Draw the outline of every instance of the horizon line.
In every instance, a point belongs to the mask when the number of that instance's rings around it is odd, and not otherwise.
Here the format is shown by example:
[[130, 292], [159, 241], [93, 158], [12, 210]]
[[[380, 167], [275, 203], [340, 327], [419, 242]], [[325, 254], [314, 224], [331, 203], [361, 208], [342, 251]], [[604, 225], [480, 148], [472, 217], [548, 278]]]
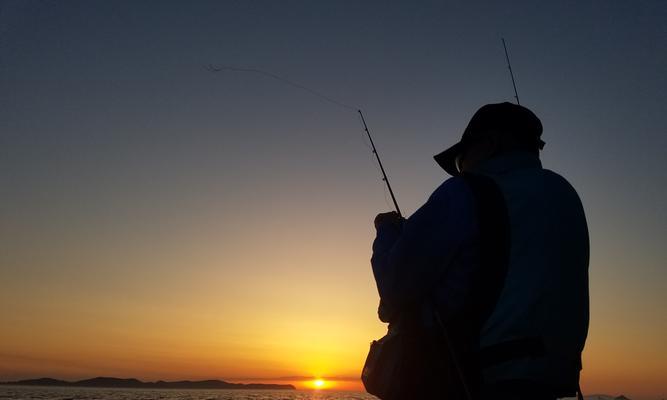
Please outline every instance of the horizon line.
[[75, 382], [92, 379], [101, 378], [128, 379], [134, 379], [139, 381], [148, 383], [153, 382], [177, 382], [192, 381], [190, 382], [200, 381], [217, 380], [232, 383], [235, 381], [305, 381], [319, 379], [334, 381], [353, 381], [360, 380], [360, 377], [344, 376], [312, 376], [298, 375], [274, 377], [232, 377], [228, 378], [220, 377], [198, 378], [181, 378], [169, 380], [162, 378], [151, 379], [147, 378], [138, 378], [133, 376], [123, 377], [107, 375], [90, 375], [86, 378], [61, 378], [56, 375], [46, 375], [34, 376], [29, 377], [19, 378], [10, 378], [11, 380], [7, 380], [0, 378], [0, 383], [14, 382], [27, 380], [50, 379], [59, 380], [69, 382]]

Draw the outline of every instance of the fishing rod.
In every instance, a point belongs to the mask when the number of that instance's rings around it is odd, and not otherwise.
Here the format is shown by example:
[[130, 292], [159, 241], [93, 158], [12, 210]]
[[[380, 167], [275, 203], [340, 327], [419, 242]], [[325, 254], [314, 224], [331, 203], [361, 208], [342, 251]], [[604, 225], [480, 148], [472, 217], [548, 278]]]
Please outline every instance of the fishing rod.
[[351, 111], [357, 112], [361, 118], [361, 122], [371, 144], [372, 152], [374, 154], [382, 174], [382, 180], [386, 185], [399, 217], [403, 217], [383, 165], [372, 138], [363, 114], [361, 109], [338, 101], [327, 95], [303, 85], [280, 76], [264, 70], [253, 68], [244, 68], [221, 65], [217, 66], [209, 65], [207, 71], [214, 72], [228, 71], [239, 72], [256, 73], [277, 80], [294, 87], [305, 91], [330, 103]]
[[364, 125], [364, 129], [368, 136], [372, 149], [372, 151], [376, 158], [383, 176], [382, 180], [385, 182], [393, 202], [399, 217], [402, 217], [402, 215], [398, 204], [386, 174], [378, 153], [376, 149], [368, 128], [364, 117], [361, 109], [357, 109], [358, 112]]
[[503, 45], [507, 63], [508, 68], [510, 73], [513, 86], [517, 105], [520, 105], [519, 99], [514, 77], [513, 72], [511, 65], [505, 40], [504, 38], [501, 38]]

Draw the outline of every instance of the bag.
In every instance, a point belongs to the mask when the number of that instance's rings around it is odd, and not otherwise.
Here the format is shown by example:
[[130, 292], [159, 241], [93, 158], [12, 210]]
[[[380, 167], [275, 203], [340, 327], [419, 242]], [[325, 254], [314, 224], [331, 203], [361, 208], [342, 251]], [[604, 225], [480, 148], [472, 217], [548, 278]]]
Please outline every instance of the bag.
[[[387, 334], [380, 339], [372, 342], [362, 371], [361, 378], [367, 392], [385, 400], [391, 400], [425, 398], [436, 398], [452, 400], [469, 399], [468, 385], [462, 369], [454, 355], [453, 350], [448, 344], [449, 338], [441, 322], [432, 327], [427, 328], [417, 321], [408, 321], [404, 318], [415, 313], [403, 313], [404, 319], [392, 324]], [[439, 316], [434, 308], [435, 318], [439, 322]]]
[[390, 332], [378, 340], [373, 340], [362, 371], [361, 378], [367, 392], [376, 396], [382, 399], [388, 399], [390, 394], [396, 391], [392, 384], [399, 384], [395, 378], [400, 375], [399, 370], [402, 357], [401, 338], [399, 334]]

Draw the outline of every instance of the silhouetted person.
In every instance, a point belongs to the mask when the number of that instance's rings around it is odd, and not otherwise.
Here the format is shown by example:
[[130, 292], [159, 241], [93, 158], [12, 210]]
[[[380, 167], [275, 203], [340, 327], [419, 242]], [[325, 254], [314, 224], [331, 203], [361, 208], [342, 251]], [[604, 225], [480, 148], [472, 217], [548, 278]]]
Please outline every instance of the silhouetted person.
[[[542, 400], [575, 395], [578, 388], [582, 352], [587, 334], [589, 315], [588, 288], [589, 241], [585, 216], [578, 194], [563, 177], [542, 167], [538, 154], [543, 147], [541, 122], [529, 109], [509, 103], [485, 105], [474, 114], [460, 141], [434, 158], [451, 177], [436, 189], [425, 204], [405, 221], [394, 212], [379, 214], [375, 220], [377, 236], [373, 244], [372, 266], [381, 300], [380, 319], [399, 329], [406, 318], [427, 328], [437, 326], [432, 309], [436, 309], [449, 334], [456, 362], [461, 368], [472, 396], [481, 399], [521, 399]], [[464, 396], [460, 390], [448, 390], [453, 383], [451, 376], [443, 377], [442, 393], [450, 393], [450, 398]], [[440, 348], [433, 348], [438, 357], [447, 357]]]

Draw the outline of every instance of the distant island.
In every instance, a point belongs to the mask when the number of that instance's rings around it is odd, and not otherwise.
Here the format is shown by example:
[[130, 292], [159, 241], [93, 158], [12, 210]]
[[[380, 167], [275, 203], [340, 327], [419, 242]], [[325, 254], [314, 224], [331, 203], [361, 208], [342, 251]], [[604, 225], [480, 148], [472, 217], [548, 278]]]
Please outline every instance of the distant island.
[[0, 382], [0, 385], [41, 386], [64, 387], [86, 387], [109, 388], [130, 388], [153, 389], [262, 389], [285, 390], [295, 390], [294, 386], [290, 384], [275, 384], [253, 383], [246, 384], [236, 383], [232, 383], [220, 380], [184, 381], [177, 381], [169, 382], [165, 381], [145, 382], [132, 378], [97, 377], [95, 378], [77, 381], [67, 381], [50, 378], [45, 378], [22, 380], [10, 382]]
[[617, 396], [608, 395], [602, 394], [595, 394], [593, 395], [585, 396], [585, 400], [630, 400], [629, 398], [623, 395]]

